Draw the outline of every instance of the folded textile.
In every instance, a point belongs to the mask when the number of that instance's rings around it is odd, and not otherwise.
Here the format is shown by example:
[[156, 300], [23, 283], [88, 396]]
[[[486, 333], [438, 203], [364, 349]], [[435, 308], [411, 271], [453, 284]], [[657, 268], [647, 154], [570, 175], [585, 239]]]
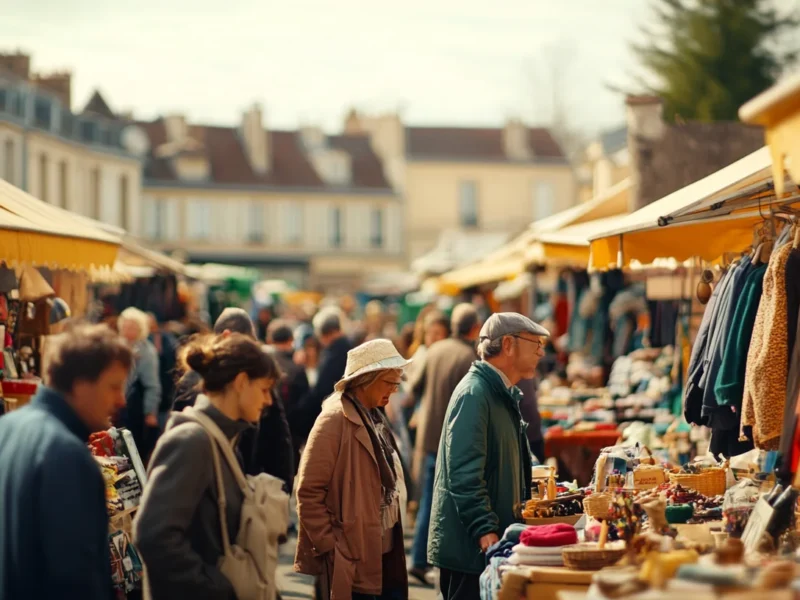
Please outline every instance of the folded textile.
[[542, 547], [531, 547], [520, 544], [513, 547], [513, 552], [516, 553], [529, 556], [561, 556], [561, 552], [565, 547], [569, 547], [569, 545], [562, 546]]
[[529, 527], [520, 535], [520, 543], [526, 546], [537, 547], [550, 547], [570, 545], [578, 543], [578, 537], [577, 532], [573, 526], [566, 524], [554, 524], [556, 525], [534, 526]]
[[520, 541], [520, 537], [522, 533], [526, 530], [528, 526], [524, 524], [516, 523], [509, 526], [505, 531], [502, 539], [506, 541], [510, 541], [517, 545]]
[[487, 558], [490, 559], [497, 557], [507, 558], [510, 557], [516, 544], [514, 541], [507, 540], [503, 539], [490, 547], [486, 553]]
[[480, 577], [480, 591], [482, 600], [495, 600], [498, 596], [500, 590], [502, 586], [501, 579], [500, 567], [508, 563], [505, 558], [495, 557], [490, 560], [486, 568]]
[[514, 553], [508, 560], [509, 564], [521, 566], [563, 566], [563, 558], [560, 556], [538, 556], [525, 555]]

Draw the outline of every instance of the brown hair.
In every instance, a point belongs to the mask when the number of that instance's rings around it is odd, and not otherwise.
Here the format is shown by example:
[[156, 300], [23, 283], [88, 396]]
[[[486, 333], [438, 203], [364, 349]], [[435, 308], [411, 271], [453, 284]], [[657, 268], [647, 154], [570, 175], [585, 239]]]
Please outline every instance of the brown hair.
[[218, 392], [223, 390], [243, 371], [251, 380], [263, 378], [278, 379], [280, 375], [276, 364], [272, 357], [263, 349], [261, 345], [248, 336], [236, 333], [226, 337], [214, 336], [200, 336], [193, 339], [182, 349], [181, 362], [185, 370], [191, 369], [202, 377], [204, 390], [211, 392]]
[[116, 361], [126, 369], [130, 369], [133, 359], [131, 350], [118, 333], [102, 325], [78, 325], [71, 327], [64, 333], [51, 337], [47, 346], [45, 358], [47, 380], [46, 384], [64, 394], [71, 393], [76, 382], [80, 380], [94, 382]]

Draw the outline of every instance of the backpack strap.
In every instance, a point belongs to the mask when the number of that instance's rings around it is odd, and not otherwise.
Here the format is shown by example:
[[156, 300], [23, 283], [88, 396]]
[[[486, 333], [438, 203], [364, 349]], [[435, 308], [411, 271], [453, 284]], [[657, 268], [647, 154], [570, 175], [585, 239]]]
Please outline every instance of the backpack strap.
[[214, 446], [218, 446], [221, 450], [244, 496], [248, 498], [252, 496], [252, 489], [247, 481], [240, 465], [233, 451], [232, 445], [214, 421], [202, 412], [192, 407], [186, 407], [182, 413], [199, 424], [207, 433], [211, 438], [217, 442]]
[[224, 484], [217, 445], [208, 433], [212, 450], [213, 459], [218, 496], [218, 503], [223, 549], [223, 556], [229, 556], [232, 554], [227, 523], [226, 504], [226, 497], [224, 488]]

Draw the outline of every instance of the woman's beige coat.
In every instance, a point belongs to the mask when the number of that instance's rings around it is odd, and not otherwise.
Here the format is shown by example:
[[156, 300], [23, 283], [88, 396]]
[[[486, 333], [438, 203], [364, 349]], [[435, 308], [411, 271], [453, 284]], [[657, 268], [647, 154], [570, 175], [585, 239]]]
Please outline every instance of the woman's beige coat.
[[349, 599], [353, 591], [373, 595], [381, 595], [385, 589], [402, 590], [407, 598], [407, 580], [401, 522], [395, 526], [393, 551], [382, 555], [381, 498], [381, 485], [378, 465], [369, 435], [351, 401], [335, 393], [325, 403], [308, 439], [300, 465], [297, 495], [299, 523], [299, 538], [294, 565], [295, 571], [320, 577], [326, 571], [331, 574], [330, 588], [332, 600]]

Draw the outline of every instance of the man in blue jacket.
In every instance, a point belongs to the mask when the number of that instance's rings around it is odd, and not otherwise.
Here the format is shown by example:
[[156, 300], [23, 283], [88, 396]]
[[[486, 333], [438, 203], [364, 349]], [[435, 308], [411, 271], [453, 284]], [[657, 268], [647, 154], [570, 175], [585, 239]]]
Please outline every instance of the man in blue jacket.
[[99, 468], [86, 445], [90, 434], [110, 428], [110, 419], [125, 403], [125, 387], [132, 360], [131, 351], [117, 333], [102, 325], [79, 327], [51, 339], [45, 362], [47, 387], [41, 389], [29, 405], [0, 418], [0, 599], [41, 600], [57, 598], [67, 600], [110, 600], [113, 596], [111, 577], [105, 485]]
[[525, 316], [515, 313], [499, 313], [491, 316], [480, 331], [478, 350], [479, 358], [454, 391], [448, 407], [438, 452], [428, 550], [430, 564], [440, 567], [440, 587], [444, 600], [480, 600], [479, 578], [486, 565], [485, 551], [497, 542], [507, 527], [519, 521], [524, 503], [530, 497], [531, 477], [531, 455], [519, 406], [521, 391], [515, 386], [520, 380], [534, 377], [549, 332]]

